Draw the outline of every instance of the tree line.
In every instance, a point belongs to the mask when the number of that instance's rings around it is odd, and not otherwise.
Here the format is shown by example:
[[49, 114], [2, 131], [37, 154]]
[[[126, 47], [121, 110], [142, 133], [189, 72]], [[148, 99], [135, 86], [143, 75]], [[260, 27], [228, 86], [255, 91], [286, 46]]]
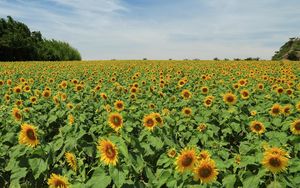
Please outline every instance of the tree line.
[[65, 42], [59, 41], [53, 39], [49, 40], [44, 38], [43, 37], [40, 31], [32, 31], [23, 23], [14, 20], [11, 16], [7, 16], [7, 19], [1, 18], [0, 21], [0, 61], [60, 61], [77, 60], [81, 60], [81, 56], [77, 49], [74, 48]]

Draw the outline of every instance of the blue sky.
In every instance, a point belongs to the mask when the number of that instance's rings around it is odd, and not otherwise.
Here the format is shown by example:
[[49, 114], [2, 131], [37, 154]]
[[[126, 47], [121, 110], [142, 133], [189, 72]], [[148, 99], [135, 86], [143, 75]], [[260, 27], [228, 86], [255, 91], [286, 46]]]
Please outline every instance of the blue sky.
[[260, 57], [268, 60], [279, 47], [291, 37], [300, 36], [300, 0], [294, 0], [164, 0], [0, 0], [0, 18], [10, 15], [14, 18], [27, 24], [31, 30], [41, 31], [44, 37], [67, 41], [81, 52], [83, 59], [140, 59], [144, 57], [151, 59], [179, 59], [190, 58], [211, 59], [215, 57], [224, 58], [233, 58]]

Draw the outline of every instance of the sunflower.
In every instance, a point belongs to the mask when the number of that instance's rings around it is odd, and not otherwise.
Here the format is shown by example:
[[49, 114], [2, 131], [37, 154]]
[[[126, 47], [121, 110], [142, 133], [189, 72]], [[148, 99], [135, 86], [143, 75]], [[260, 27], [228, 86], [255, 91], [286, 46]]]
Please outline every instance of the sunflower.
[[143, 121], [143, 125], [148, 129], [151, 131], [153, 130], [157, 123], [157, 122], [154, 116], [152, 115], [154, 114], [149, 114], [145, 116], [144, 115]]
[[227, 104], [232, 105], [236, 103], [237, 102], [237, 98], [236, 95], [235, 95], [232, 93], [226, 93], [223, 97], [223, 101]]
[[261, 134], [265, 132], [265, 128], [263, 124], [264, 123], [262, 123], [258, 121], [252, 121], [250, 124], [250, 128], [252, 132], [260, 135]]
[[260, 84], [257, 84], [257, 88], [260, 90], [263, 90], [264, 89], [264, 85], [262, 83], [258, 83]]
[[71, 114], [69, 114], [68, 117], [68, 121], [69, 125], [72, 125], [73, 124], [75, 120], [73, 115]]
[[299, 119], [295, 120], [295, 121], [291, 123], [290, 129], [292, 133], [296, 135], [300, 135], [300, 119]]
[[191, 98], [192, 96], [191, 92], [188, 90], [186, 89], [181, 92], [181, 97], [182, 95], [183, 99], [187, 100]]
[[60, 84], [60, 85], [63, 89], [67, 88], [67, 81], [62, 81]]
[[34, 147], [39, 144], [39, 140], [38, 140], [36, 131], [36, 127], [32, 126], [33, 125], [27, 124], [26, 123], [21, 126], [21, 131], [19, 135], [19, 142], [20, 144], [24, 144], [30, 146], [30, 147]]
[[76, 157], [73, 153], [69, 152], [66, 152], [65, 154], [65, 158], [69, 166], [76, 172], [77, 170], [77, 166]]
[[241, 98], [244, 99], [248, 99], [250, 95], [248, 90], [243, 90], [239, 93], [241, 94]]
[[13, 108], [12, 113], [12, 114], [15, 119], [15, 120], [19, 121], [23, 118], [22, 117], [20, 109], [16, 108]]
[[22, 92], [22, 88], [19, 86], [17, 86], [13, 88], [13, 91], [16, 93], [21, 93]]
[[100, 159], [102, 161], [107, 165], [111, 164], [115, 166], [118, 161], [118, 150], [116, 146], [111, 141], [107, 140], [100, 140], [99, 139], [97, 148], [100, 153], [101, 156]]
[[31, 96], [30, 99], [29, 99], [32, 104], [36, 104], [37, 100], [37, 97], [35, 96]]
[[74, 105], [72, 103], [68, 103], [67, 106], [68, 109], [70, 110], [74, 108]]
[[158, 113], [152, 113], [152, 115], [157, 123], [158, 125], [162, 126], [163, 124], [163, 120], [160, 114]]
[[278, 94], [282, 94], [284, 91], [285, 90], [281, 87], [277, 87], [276, 90], [276, 91]]
[[288, 105], [283, 106], [282, 111], [282, 113], [286, 116], [290, 115], [292, 111], [292, 107], [289, 103]]
[[251, 116], [255, 116], [257, 113], [257, 111], [255, 110], [253, 110], [250, 112]]
[[110, 113], [108, 117], [108, 121], [111, 128], [112, 128], [116, 131], [118, 131], [123, 125], [123, 119], [121, 115], [122, 114], [120, 114], [116, 112], [112, 113]]
[[117, 100], [114, 104], [115, 109], [118, 111], [122, 111], [124, 108], [124, 102], [120, 100]]
[[203, 160], [208, 159], [210, 158], [210, 154], [207, 150], [203, 150], [199, 153], [198, 158], [199, 160]]
[[206, 124], [202, 123], [198, 125], [197, 130], [201, 132], [204, 132], [206, 129], [207, 128]]
[[14, 103], [18, 106], [20, 106], [24, 103], [23, 102], [22, 100], [18, 100]]
[[293, 90], [291, 89], [287, 89], [286, 92], [288, 95], [292, 95], [293, 94]]
[[175, 148], [170, 148], [167, 152], [168, 157], [173, 158], [176, 156], [176, 152]]
[[287, 157], [280, 154], [275, 153], [271, 153], [267, 151], [266, 151], [263, 158], [262, 163], [266, 169], [267, 168], [269, 170], [273, 173], [278, 173], [286, 170], [286, 168], [288, 164], [288, 159]]
[[101, 98], [105, 100], [107, 100], [108, 97], [107, 96], [105, 93], [100, 93]]
[[49, 90], [44, 90], [42, 94], [44, 96], [42, 97], [49, 98], [51, 95], [51, 91]]
[[201, 87], [201, 90], [202, 94], [207, 94], [209, 92], [209, 88], [205, 86]]
[[61, 93], [61, 95], [60, 96], [62, 101], [66, 101], [67, 97], [67, 94], [65, 93]]
[[214, 98], [213, 96], [209, 96], [205, 97], [204, 101], [202, 102], [204, 102], [204, 106], [209, 107], [211, 106]]
[[23, 87], [23, 90], [26, 92], [30, 92], [30, 88], [31, 90], [30, 86], [27, 85]]
[[300, 101], [298, 102], [297, 102], [295, 106], [296, 106], [297, 111], [300, 111]]
[[7, 102], [11, 101], [10, 100], [10, 95], [9, 94], [5, 94], [4, 97], [4, 98], [6, 101]]
[[74, 88], [75, 91], [80, 91], [84, 89], [84, 86], [81, 84], [76, 84]]
[[67, 178], [63, 176], [62, 176], [52, 173], [49, 179], [48, 180], [47, 184], [49, 185], [49, 188], [67, 188], [69, 187], [69, 183]]
[[198, 165], [194, 168], [193, 172], [194, 174], [194, 178], [196, 181], [200, 180], [202, 184], [203, 183], [210, 183], [214, 181], [217, 177], [218, 173], [218, 171], [216, 168], [215, 163], [212, 159], [208, 158], [207, 159], [201, 160]]
[[179, 155], [179, 157], [178, 155], [175, 162], [176, 168], [176, 170], [180, 172], [183, 172], [187, 170], [191, 170], [193, 169], [195, 164], [197, 160], [197, 157], [195, 149], [191, 148], [192, 149], [186, 148], [184, 149], [183, 149]]
[[272, 116], [276, 116], [280, 114], [282, 111], [282, 107], [278, 104], [274, 104], [271, 108], [270, 113]]
[[184, 116], [191, 116], [192, 114], [192, 109], [187, 107], [186, 107], [182, 109], [182, 112]]

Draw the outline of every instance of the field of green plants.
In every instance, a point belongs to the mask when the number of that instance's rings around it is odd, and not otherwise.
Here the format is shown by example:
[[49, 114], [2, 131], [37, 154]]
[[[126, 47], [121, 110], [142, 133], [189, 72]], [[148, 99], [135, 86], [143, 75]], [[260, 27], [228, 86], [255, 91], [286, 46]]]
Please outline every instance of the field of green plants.
[[247, 188], [264, 187], [300, 187], [300, 62], [283, 61], [127, 61], [36, 62], [0, 63], [0, 187], [58, 187], [62, 188], [71, 187], [75, 188], [130, 187], [243, 187]]

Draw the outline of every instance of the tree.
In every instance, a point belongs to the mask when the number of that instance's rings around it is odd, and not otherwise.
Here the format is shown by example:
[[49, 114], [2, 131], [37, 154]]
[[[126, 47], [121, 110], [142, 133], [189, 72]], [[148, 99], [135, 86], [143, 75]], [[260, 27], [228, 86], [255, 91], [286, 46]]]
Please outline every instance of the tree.
[[12, 17], [8, 16], [6, 20], [2, 18], [0, 20], [0, 61], [21, 61], [40, 60], [44, 61], [75, 60], [82, 60], [79, 52], [67, 43], [59, 41], [43, 39], [42, 35], [39, 31], [35, 31], [31, 32], [29, 28], [24, 24], [20, 22], [14, 20]]

